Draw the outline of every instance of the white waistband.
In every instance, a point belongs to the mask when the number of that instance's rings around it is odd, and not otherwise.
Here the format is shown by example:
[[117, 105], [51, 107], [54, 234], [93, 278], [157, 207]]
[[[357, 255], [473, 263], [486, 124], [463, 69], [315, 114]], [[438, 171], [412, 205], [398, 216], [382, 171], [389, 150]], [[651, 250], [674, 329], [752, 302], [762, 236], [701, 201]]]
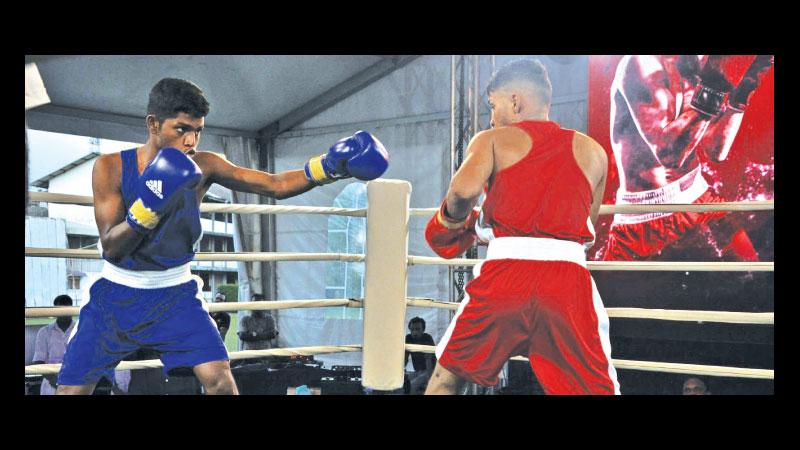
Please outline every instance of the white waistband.
[[185, 283], [195, 278], [191, 272], [189, 263], [162, 271], [134, 271], [123, 269], [112, 264], [105, 260], [101, 273], [101, 277], [105, 278], [112, 282], [139, 289], [150, 289], [174, 286]]
[[[638, 192], [628, 192], [622, 189], [617, 190], [616, 204], [657, 204], [680, 203], [693, 203], [708, 190], [709, 186], [701, 173], [701, 169], [699, 166], [681, 178], [658, 189]], [[670, 215], [673, 213], [646, 213], [642, 214], [615, 214], [613, 223], [639, 223]]]
[[577, 242], [545, 238], [515, 237], [501, 237], [490, 240], [487, 251], [486, 260], [499, 259], [514, 259], [573, 262], [586, 268], [586, 253], [583, 245]]

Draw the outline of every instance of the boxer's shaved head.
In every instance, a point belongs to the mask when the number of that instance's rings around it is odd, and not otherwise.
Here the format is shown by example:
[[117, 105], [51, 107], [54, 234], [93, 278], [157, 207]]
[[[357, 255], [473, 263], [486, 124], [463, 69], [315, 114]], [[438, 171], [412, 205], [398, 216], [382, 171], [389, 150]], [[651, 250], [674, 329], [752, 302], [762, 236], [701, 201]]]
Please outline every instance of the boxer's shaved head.
[[542, 104], [546, 105], [549, 110], [552, 97], [552, 86], [546, 68], [540, 61], [535, 59], [531, 60], [526, 59], [514, 61], [500, 68], [492, 77], [487, 87], [487, 96], [498, 90], [510, 90], [514, 89], [530, 93], [536, 96]]

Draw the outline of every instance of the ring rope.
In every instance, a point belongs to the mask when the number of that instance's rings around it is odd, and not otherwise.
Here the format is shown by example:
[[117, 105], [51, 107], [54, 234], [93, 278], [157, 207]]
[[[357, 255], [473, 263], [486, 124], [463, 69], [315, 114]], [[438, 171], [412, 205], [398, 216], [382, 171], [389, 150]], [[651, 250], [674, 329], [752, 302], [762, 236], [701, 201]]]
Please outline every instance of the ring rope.
[[[774, 370], [731, 367], [688, 364], [678, 363], [625, 360], [613, 359], [611, 361], [615, 368], [622, 369], [689, 374], [741, 378], [774, 379]], [[406, 344], [406, 350], [412, 352], [435, 353], [435, 346]], [[509, 359], [515, 361], [529, 361], [527, 357], [517, 356]]]
[[[745, 378], [751, 378], [774, 379], [774, 370], [701, 365], [659, 362], [623, 360], [611, 359], [616, 368], [624, 369], [676, 373]], [[327, 353], [360, 352], [363, 348], [359, 345], [348, 345], [344, 346], [328, 346], [242, 351], [229, 353], [229, 359], [233, 360], [267, 356], [291, 356], [300, 355], [304, 356]], [[144, 361], [121, 361], [116, 370], [132, 370], [163, 367], [161, 360], [146, 360]], [[25, 375], [32, 375], [57, 374], [62, 364], [41, 364], [25, 366]], [[406, 350], [414, 352], [435, 353], [435, 346], [405, 344]], [[524, 357], [518, 356], [510, 359], [520, 361], [529, 361]]]
[[[280, 252], [196, 252], [193, 261], [232, 261], [255, 262], [278, 261], [328, 261], [361, 262], [365, 261], [365, 255], [361, 254], [333, 253], [302, 253]], [[79, 249], [25, 247], [25, 256], [32, 257], [60, 257], [76, 259], [102, 259], [98, 250], [94, 249], [83, 250]]]
[[[620, 318], [646, 319], [680, 321], [774, 325], [774, 313], [760, 313], [684, 310], [647, 309], [637, 308], [606, 308], [609, 317]], [[298, 300], [217, 303], [205, 304], [209, 312], [256, 310], [274, 310], [298, 308], [344, 307], [363, 308], [363, 301], [355, 299], [307, 299]], [[47, 307], [25, 308], [25, 318], [59, 317], [64, 316], [79, 316], [80, 307]], [[438, 308], [442, 309], [457, 310], [460, 303], [440, 301], [422, 298], [409, 298], [406, 306]]]
[[[587, 261], [587, 269], [594, 271], [612, 271], [616, 270], [635, 271], [734, 271], [739, 272], [774, 271], [774, 262], [683, 262], [639, 261]], [[220, 252], [196, 252], [194, 261], [240, 261], [249, 262], [272, 261], [328, 261], [363, 262], [367, 258], [362, 254], [330, 253], [314, 253], [240, 252], [236, 253]], [[25, 247], [25, 256], [34, 257], [61, 257], [77, 259], [101, 259], [99, 252], [95, 250]], [[469, 266], [475, 265], [484, 260], [476, 259], [447, 259], [435, 257], [415, 256], [408, 256], [408, 265], [436, 265]]]
[[[774, 210], [774, 200], [760, 201], [727, 202], [696, 204], [673, 203], [667, 204], [632, 204], [600, 205], [599, 215], [683, 212], [754, 211]], [[328, 214], [362, 217], [366, 217], [367, 209], [340, 208], [299, 206], [201, 203], [200, 212], [213, 212], [251, 214]], [[43, 192], [29, 192], [29, 201], [36, 201], [90, 206], [94, 204], [92, 196], [84, 196]], [[409, 208], [410, 216], [432, 216], [439, 208]]]
[[[308, 356], [318, 354], [343, 353], [346, 352], [362, 352], [362, 345], [344, 345], [342, 346], [320, 346], [257, 350], [249, 350], [233, 352], [229, 353], [229, 359], [234, 360], [270, 356]], [[115, 370], [133, 370], [163, 367], [163, 363], [158, 359], [153, 360], [131, 361], [121, 361]], [[41, 364], [25, 366], [25, 375], [35, 375], [58, 374], [60, 370], [61, 364]]]
[[[624, 214], [665, 213], [674, 212], [705, 212], [728, 211], [734, 212], [749, 211], [757, 211], [774, 210], [774, 200], [763, 201], [727, 202], [695, 204], [678, 203], [660, 204], [605, 204], [600, 206], [599, 215]], [[440, 209], [438, 208], [410, 208], [410, 216], [432, 216]]]
[[[302, 299], [300, 300], [266, 301], [248, 302], [208, 303], [203, 304], [209, 312], [255, 310], [274, 310], [300, 308], [343, 307], [351, 307], [358, 308], [363, 307], [363, 302], [356, 299]], [[75, 306], [67, 307], [41, 307], [25, 308], [25, 318], [59, 317], [64, 316], [78, 316], [80, 312], [80, 307]]]
[[[212, 213], [216, 212], [225, 213], [252, 214], [327, 214], [360, 217], [367, 217], [367, 210], [363, 208], [358, 209], [350, 208], [318, 207], [285, 205], [239, 204], [201, 203], [199, 211]], [[85, 206], [94, 206], [93, 197], [87, 196], [38, 192], [29, 192], [30, 201], [38, 201], [63, 204], [73, 204]]]
[[[774, 271], [774, 262], [680, 262], [658, 261], [587, 261], [587, 268], [592, 271], [613, 271], [617, 270], [630, 271], [746, 271]], [[408, 264], [413, 265], [439, 265], [462, 266], [473, 266], [483, 261], [482, 259], [468, 259], [464, 258], [446, 259], [437, 257], [415, 256], [408, 256]]]
[[[649, 309], [637, 308], [613, 308], [606, 308], [609, 317], [619, 318], [647, 319], [677, 321], [704, 322], [746, 324], [774, 325], [774, 313], [760, 313], [713, 311], [685, 310]], [[440, 301], [422, 298], [410, 298], [407, 303], [408, 306], [425, 307], [454, 310], [458, 309], [460, 303]]]

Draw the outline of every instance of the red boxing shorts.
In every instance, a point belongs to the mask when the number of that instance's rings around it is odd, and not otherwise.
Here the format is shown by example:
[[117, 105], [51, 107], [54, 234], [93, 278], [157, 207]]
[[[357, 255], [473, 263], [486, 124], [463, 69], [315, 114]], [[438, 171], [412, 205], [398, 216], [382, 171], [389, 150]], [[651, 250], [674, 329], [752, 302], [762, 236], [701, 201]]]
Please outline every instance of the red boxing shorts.
[[497, 385], [499, 372], [508, 359], [515, 356], [527, 356], [539, 382], [547, 394], [619, 394], [619, 384], [610, 357], [609, 320], [593, 280], [586, 266], [584, 247], [580, 243], [552, 239], [517, 237], [505, 237], [492, 240], [487, 251], [487, 258], [473, 269], [475, 277], [466, 287], [466, 294], [454, 318], [436, 349], [438, 360], [442, 366], [462, 379], [485, 386]]
[[[602, 256], [602, 260], [617, 260], [628, 261], [646, 258], [659, 252], [669, 245], [679, 240], [689, 232], [708, 222], [725, 216], [728, 212], [709, 212], [705, 213], [678, 212], [674, 213], [616, 214], [610, 229], [607, 243]], [[698, 167], [680, 179], [657, 190], [629, 193], [620, 190], [617, 196], [617, 204], [716, 203], [725, 201], [711, 192]]]

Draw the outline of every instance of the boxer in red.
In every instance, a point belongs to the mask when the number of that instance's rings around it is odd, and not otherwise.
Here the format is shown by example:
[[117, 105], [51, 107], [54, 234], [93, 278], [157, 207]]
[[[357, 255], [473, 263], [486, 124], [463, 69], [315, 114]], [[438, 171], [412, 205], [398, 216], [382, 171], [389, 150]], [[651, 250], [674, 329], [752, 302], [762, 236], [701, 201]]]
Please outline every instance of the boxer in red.
[[[453, 178], [440, 210], [428, 223], [424, 236], [434, 252], [447, 259], [461, 254], [479, 239], [488, 240], [487, 258], [473, 269], [475, 277], [466, 287], [466, 295], [436, 350], [438, 362], [425, 394], [456, 394], [465, 380], [485, 386], [496, 385], [500, 370], [509, 358], [519, 355], [526, 356], [546, 394], [619, 394], [619, 384], [611, 361], [608, 317], [586, 264], [585, 251], [594, 242], [594, 229], [604, 192], [608, 161], [604, 149], [592, 138], [548, 120], [552, 90], [545, 67], [537, 60], [520, 60], [506, 65], [495, 74], [487, 87], [492, 129], [478, 133], [469, 144], [467, 157]], [[481, 214], [472, 209], [485, 189], [486, 195]]]
[[[708, 203], [724, 201], [711, 191], [701, 172], [700, 151], [713, 161], [722, 161], [726, 159], [740, 126], [749, 98], [773, 63], [772, 55], [757, 55], [739, 81], [723, 68], [727, 57], [718, 55], [624, 56], [620, 61], [611, 88], [611, 144], [619, 171], [620, 187], [616, 197], [616, 204]], [[603, 260], [640, 260], [660, 256], [666, 259], [680, 259], [681, 246], [700, 247], [710, 250], [712, 258], [743, 261], [758, 261], [758, 255], [745, 230], [727, 213], [680, 213], [616, 214], [602, 256]], [[661, 255], [667, 249], [673, 254]], [[679, 247], [679, 240], [687, 242]]]

